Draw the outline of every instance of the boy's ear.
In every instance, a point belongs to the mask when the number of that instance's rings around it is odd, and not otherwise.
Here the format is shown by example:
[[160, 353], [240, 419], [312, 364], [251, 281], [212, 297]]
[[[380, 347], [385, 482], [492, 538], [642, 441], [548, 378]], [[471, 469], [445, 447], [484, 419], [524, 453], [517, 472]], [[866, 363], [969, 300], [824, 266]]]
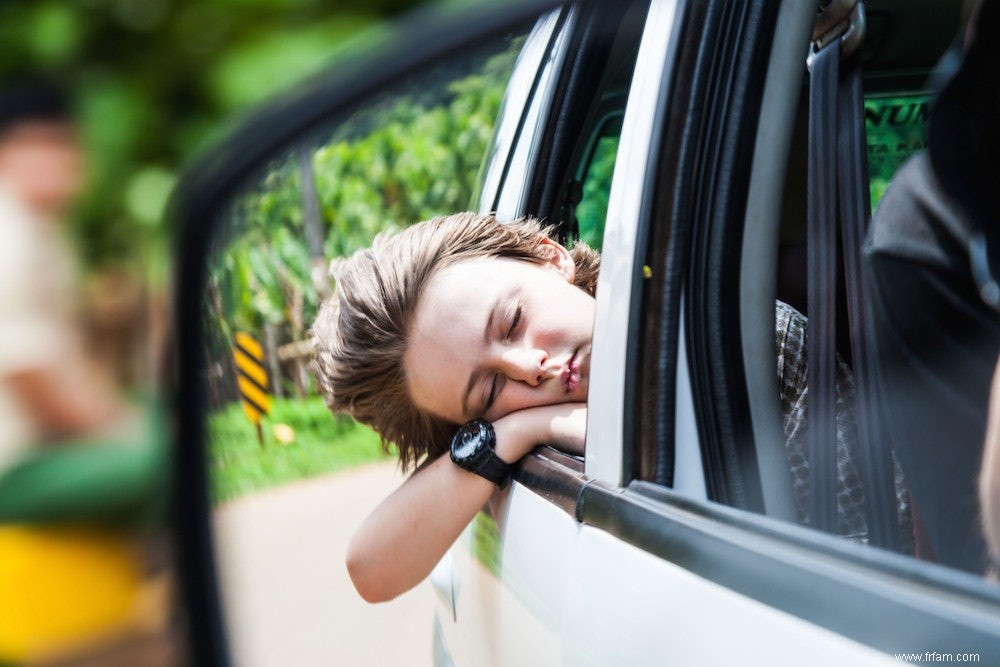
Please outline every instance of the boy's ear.
[[560, 244], [546, 235], [542, 234], [538, 238], [543, 253], [547, 253], [546, 265], [558, 271], [571, 285], [575, 281], [576, 266], [568, 250]]

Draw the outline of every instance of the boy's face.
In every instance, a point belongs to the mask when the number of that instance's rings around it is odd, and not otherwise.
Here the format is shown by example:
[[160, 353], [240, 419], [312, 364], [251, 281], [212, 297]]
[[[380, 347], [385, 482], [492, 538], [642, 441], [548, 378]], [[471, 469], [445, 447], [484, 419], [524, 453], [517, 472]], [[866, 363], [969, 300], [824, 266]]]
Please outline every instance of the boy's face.
[[515, 259], [486, 258], [462, 261], [437, 272], [428, 283], [417, 305], [408, 348], [403, 360], [411, 396], [417, 406], [438, 417], [459, 424], [481, 415], [492, 421], [520, 409], [557, 403], [586, 401], [587, 396], [595, 299], [572, 284], [575, 268], [564, 248], [544, 238], [541, 242], [553, 246], [554, 257], [542, 265]]

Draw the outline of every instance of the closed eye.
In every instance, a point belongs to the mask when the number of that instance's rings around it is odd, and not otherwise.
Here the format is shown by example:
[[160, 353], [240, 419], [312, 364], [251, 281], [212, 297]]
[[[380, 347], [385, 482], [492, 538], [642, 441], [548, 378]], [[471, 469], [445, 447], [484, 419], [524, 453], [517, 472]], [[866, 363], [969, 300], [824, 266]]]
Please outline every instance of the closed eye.
[[500, 374], [494, 373], [491, 377], [488, 395], [484, 410], [484, 412], [491, 408], [496, 399], [501, 387], [501, 379]]
[[513, 338], [522, 316], [522, 306], [519, 304], [515, 310], [512, 320], [505, 337], [506, 342], [510, 342]]
[[488, 393], [483, 412], [488, 411], [492, 406], [496, 398], [498, 379], [497, 374], [493, 374], [490, 380]]

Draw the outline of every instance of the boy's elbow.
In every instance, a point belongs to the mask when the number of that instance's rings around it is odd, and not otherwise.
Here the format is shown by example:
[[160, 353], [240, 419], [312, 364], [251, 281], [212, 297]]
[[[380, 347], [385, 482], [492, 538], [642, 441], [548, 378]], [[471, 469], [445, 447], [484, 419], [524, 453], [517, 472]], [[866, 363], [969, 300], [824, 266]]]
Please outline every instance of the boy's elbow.
[[392, 590], [387, 586], [386, 577], [379, 575], [371, 565], [369, 560], [354, 553], [348, 553], [346, 564], [349, 576], [358, 593], [366, 602], [373, 603], [386, 602], [396, 597], [398, 593]]

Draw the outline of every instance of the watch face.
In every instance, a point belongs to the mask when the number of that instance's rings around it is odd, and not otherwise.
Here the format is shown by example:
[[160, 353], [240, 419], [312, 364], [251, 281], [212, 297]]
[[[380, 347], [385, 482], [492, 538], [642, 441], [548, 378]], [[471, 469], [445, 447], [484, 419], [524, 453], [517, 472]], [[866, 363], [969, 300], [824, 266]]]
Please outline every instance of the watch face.
[[454, 455], [460, 459], [467, 460], [473, 456], [483, 443], [483, 440], [481, 436], [480, 429], [475, 428], [473, 429], [463, 429], [459, 434], [458, 441], [453, 449]]
[[509, 467], [494, 454], [495, 436], [492, 425], [484, 419], [478, 419], [467, 423], [458, 430], [452, 440], [451, 447], [451, 459], [462, 468], [479, 475], [497, 484], [502, 487], [507, 477]]
[[453, 439], [451, 447], [451, 456], [454, 461], [464, 468], [474, 471], [486, 461], [492, 457], [493, 453], [492, 447], [494, 438], [491, 425], [481, 419], [466, 423], [460, 428]]

